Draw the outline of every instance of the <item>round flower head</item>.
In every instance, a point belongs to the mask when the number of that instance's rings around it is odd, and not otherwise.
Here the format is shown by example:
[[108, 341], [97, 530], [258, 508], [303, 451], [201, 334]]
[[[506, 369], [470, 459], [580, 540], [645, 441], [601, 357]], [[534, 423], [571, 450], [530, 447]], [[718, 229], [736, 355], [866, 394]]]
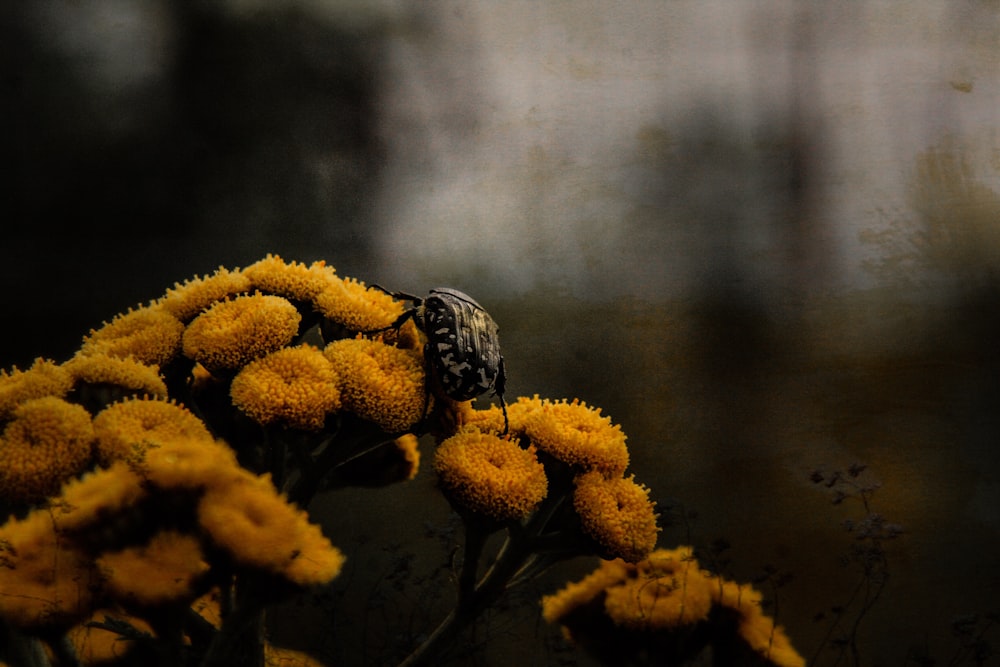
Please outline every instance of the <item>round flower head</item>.
[[133, 398], [109, 406], [96, 415], [93, 423], [99, 461], [105, 466], [116, 460], [133, 460], [141, 454], [141, 450], [151, 444], [163, 444], [180, 439], [212, 442], [213, 438], [203, 422], [185, 408], [171, 401], [143, 398], [139, 399]]
[[185, 355], [201, 363], [210, 371], [237, 369], [256, 359], [285, 346], [297, 335], [301, 317], [297, 309], [284, 298], [256, 293], [216, 303], [192, 321], [183, 335], [183, 350]]
[[655, 546], [658, 529], [654, 505], [648, 498], [648, 489], [636, 483], [632, 477], [607, 479], [600, 471], [591, 471], [578, 476], [575, 481], [574, 507], [581, 520], [585, 532], [598, 543], [606, 554], [612, 557], [619, 557], [629, 562], [636, 562], [646, 557]]
[[35, 502], [58, 491], [63, 481], [83, 470], [91, 460], [94, 435], [90, 415], [81, 407], [55, 397], [45, 397], [28, 401], [15, 408], [14, 419], [7, 424], [0, 439], [0, 497], [15, 502]]
[[249, 474], [240, 466], [233, 450], [222, 442], [192, 437], [175, 439], [158, 444], [152, 444], [143, 448], [141, 459], [132, 464], [135, 471], [147, 482], [161, 489], [196, 489], [223, 488]]
[[608, 616], [619, 626], [640, 630], [657, 630], [688, 626], [707, 619], [712, 606], [714, 592], [718, 591], [718, 581], [699, 568], [688, 547], [682, 547], [673, 551], [657, 550], [634, 568], [636, 574], [606, 591], [605, 608]]
[[35, 510], [23, 520], [10, 520], [0, 528], [0, 616], [13, 626], [33, 630], [56, 627], [67, 628], [87, 615], [93, 598], [93, 592], [98, 578], [85, 557], [59, 535], [48, 510]]
[[389, 295], [377, 289], [366, 287], [364, 283], [348, 278], [344, 280], [333, 275], [321, 292], [317, 294], [314, 300], [315, 305], [325, 318], [336, 323], [349, 332], [362, 332], [379, 330], [392, 324], [403, 311], [403, 307]]
[[168, 390], [156, 367], [147, 365], [133, 358], [120, 358], [104, 354], [95, 353], [83, 356], [79, 354], [64, 364], [64, 368], [69, 372], [77, 385], [108, 385], [122, 389], [130, 393], [166, 397]]
[[209, 570], [196, 537], [172, 531], [156, 533], [146, 544], [103, 554], [96, 561], [104, 576], [106, 589], [115, 601], [129, 607], [148, 607], [180, 602], [190, 603], [197, 595], [196, 584]]
[[601, 416], [599, 408], [591, 408], [575, 399], [571, 403], [543, 401], [537, 406], [528, 401], [525, 405], [524, 432], [538, 449], [572, 466], [586, 470], [599, 470], [608, 475], [621, 475], [628, 465], [629, 455], [625, 443], [626, 437], [619, 426], [612, 424], [610, 418]]
[[11, 417], [16, 407], [27, 400], [49, 396], [64, 397], [72, 387], [73, 379], [67, 371], [53, 361], [37, 358], [29, 369], [21, 371], [15, 368], [9, 373], [5, 370], [0, 370], [0, 422], [5, 421]]
[[103, 524], [111, 517], [128, 507], [132, 506], [146, 495], [141, 478], [132, 471], [126, 463], [119, 461], [105, 469], [98, 469], [68, 483], [64, 486], [61, 495], [51, 503], [55, 520], [59, 530], [69, 534], [81, 532]]
[[309, 266], [298, 262], [287, 263], [278, 255], [268, 254], [265, 258], [245, 268], [243, 272], [249, 279], [253, 288], [264, 292], [278, 295], [299, 301], [311, 301], [321, 292], [332, 279], [337, 280], [333, 267], [327, 267], [324, 261], [318, 261]]
[[307, 585], [329, 581], [339, 572], [344, 557], [322, 536], [318, 528], [309, 523], [307, 514], [290, 503], [276, 491], [268, 476], [256, 477], [248, 474], [232, 483], [209, 489], [198, 503], [198, 520], [211, 540], [237, 563], [279, 574], [296, 583]]
[[454, 501], [471, 510], [498, 520], [515, 519], [528, 515], [547, 494], [547, 480], [543, 466], [537, 459], [533, 448], [525, 450], [512, 441], [474, 431], [465, 431], [443, 441], [436, 451], [434, 466], [442, 485]]
[[212, 276], [196, 277], [167, 290], [166, 294], [154, 304], [171, 314], [182, 322], [188, 322], [215, 302], [249, 290], [250, 280], [238, 270], [232, 271], [220, 266]]
[[387, 433], [400, 433], [410, 428], [424, 416], [427, 395], [422, 358], [417, 353], [386, 345], [381, 342], [363, 339], [337, 340], [325, 348], [324, 353], [332, 364], [340, 383], [343, 408], [362, 418], [373, 422]]
[[80, 350], [80, 354], [86, 356], [98, 354], [121, 358], [130, 357], [146, 365], [162, 366], [174, 358], [179, 349], [184, 326], [178, 319], [169, 312], [161, 308], [152, 306], [134, 310], [118, 315], [109, 323], [105, 323], [100, 329], [92, 330], [85, 338]]
[[337, 376], [331, 363], [318, 349], [308, 345], [281, 349], [247, 365], [233, 379], [230, 392], [234, 405], [262, 425], [281, 424], [304, 430], [317, 430], [323, 427], [327, 414], [340, 408], [341, 397], [337, 387]]

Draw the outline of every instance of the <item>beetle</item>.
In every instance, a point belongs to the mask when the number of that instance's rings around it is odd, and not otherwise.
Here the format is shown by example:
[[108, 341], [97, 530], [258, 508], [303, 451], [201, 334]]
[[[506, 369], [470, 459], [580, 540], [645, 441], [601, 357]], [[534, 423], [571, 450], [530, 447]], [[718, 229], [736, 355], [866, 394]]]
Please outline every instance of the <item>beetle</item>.
[[471, 400], [491, 390], [499, 399], [504, 419], [504, 436], [509, 432], [509, 424], [504, 396], [506, 375], [498, 337], [499, 327], [486, 310], [470, 296], [456, 289], [445, 287], [432, 288], [424, 298], [401, 292], [392, 292], [378, 285], [372, 286], [395, 298], [413, 303], [413, 307], [406, 310], [391, 324], [383, 330], [397, 329], [411, 318], [428, 339], [424, 348], [425, 362], [432, 368], [444, 394], [455, 401]]

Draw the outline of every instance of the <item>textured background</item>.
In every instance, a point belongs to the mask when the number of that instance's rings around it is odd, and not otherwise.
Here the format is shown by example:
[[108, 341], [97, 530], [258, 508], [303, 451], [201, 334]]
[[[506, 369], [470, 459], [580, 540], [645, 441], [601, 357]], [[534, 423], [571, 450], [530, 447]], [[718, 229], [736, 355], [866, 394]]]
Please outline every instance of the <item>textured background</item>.
[[[949, 625], [958, 616], [995, 610], [1000, 589], [1000, 405], [997, 298], [1000, 263], [1000, 6], [996, 1], [920, 2], [443, 2], [232, 1], [216, 3], [122, 0], [98, 3], [41, 0], [0, 7], [3, 162], [13, 167], [0, 186], [0, 282], [4, 315], [0, 365], [26, 364], [37, 355], [66, 359], [89, 328], [185, 278], [278, 252], [289, 259], [325, 259], [344, 274], [419, 294], [441, 283], [479, 297], [501, 324], [511, 395], [575, 396], [604, 408], [628, 433], [634, 471], [674, 517], [661, 544], [729, 542], [730, 574], [748, 580], [769, 564], [796, 577], [779, 591], [779, 617], [806, 658], [812, 658], [855, 576], [837, 562], [853, 540], [840, 524], [859, 508], [833, 504], [808, 475], [861, 462], [880, 483], [874, 507], [907, 531], [889, 546], [890, 585], [860, 627], [865, 664], [898, 664], [921, 652], [947, 662], [959, 647]], [[321, 611], [291, 609], [281, 632], [346, 664], [368, 661], [357, 628], [371, 627], [370, 643], [403, 622], [384, 610], [420, 611], [420, 575], [448, 561], [423, 522], [443, 527], [448, 515], [427, 474], [409, 487], [331, 496], [317, 511], [332, 538], [358, 565], [334, 587], [335, 599], [368, 607], [365, 614], [338, 613], [333, 628]], [[496, 654], [524, 646], [521, 664], [553, 664], [553, 647], [528, 600], [484, 630]], [[387, 572], [396, 572], [402, 592], [372, 594]], [[551, 576], [548, 586], [593, 566], [587, 561]], [[295, 634], [300, 614], [327, 630]], [[680, 505], [698, 517], [677, 518]], [[401, 553], [415, 559], [401, 571]]]

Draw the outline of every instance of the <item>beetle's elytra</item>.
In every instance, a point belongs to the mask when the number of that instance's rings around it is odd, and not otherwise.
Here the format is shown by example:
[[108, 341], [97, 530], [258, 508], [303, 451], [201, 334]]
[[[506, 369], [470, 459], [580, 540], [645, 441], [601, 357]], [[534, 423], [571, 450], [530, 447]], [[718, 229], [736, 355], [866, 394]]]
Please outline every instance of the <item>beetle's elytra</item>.
[[407, 310], [386, 329], [396, 329], [411, 318], [428, 339], [424, 349], [426, 363], [436, 377], [444, 394], [457, 401], [471, 400], [491, 390], [499, 398], [504, 417], [504, 436], [509, 430], [504, 394], [506, 377], [498, 336], [499, 328], [487, 311], [470, 296], [456, 289], [442, 287], [431, 289], [427, 297], [423, 298], [399, 292], [390, 292], [376, 285], [376, 289], [381, 289], [395, 298], [412, 302], [415, 306]]

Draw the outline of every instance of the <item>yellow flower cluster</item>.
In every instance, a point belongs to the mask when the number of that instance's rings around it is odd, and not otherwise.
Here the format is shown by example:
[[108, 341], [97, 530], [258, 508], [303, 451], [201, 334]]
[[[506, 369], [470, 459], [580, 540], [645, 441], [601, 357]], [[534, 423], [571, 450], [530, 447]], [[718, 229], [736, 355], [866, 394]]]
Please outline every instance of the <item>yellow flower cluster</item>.
[[712, 634], [716, 641], [738, 640], [769, 663], [781, 667], [804, 667], [806, 661], [795, 651], [783, 629], [764, 613], [761, 607], [762, 595], [749, 586], [728, 581], [700, 568], [691, 548], [683, 546], [673, 550], [659, 549], [638, 563], [629, 564], [620, 559], [603, 561], [598, 569], [580, 581], [568, 584], [563, 590], [542, 599], [543, 616], [549, 622], [562, 624], [565, 635], [572, 641], [583, 644], [603, 639], [592, 634], [600, 625], [590, 620], [596, 615], [609, 619], [614, 627], [635, 633], [626, 636], [625, 641], [637, 640], [713, 622], [712, 608], [720, 608], [737, 617], [736, 638], [720, 637], [719, 631]]
[[0, 438], [0, 496], [16, 503], [36, 502], [56, 492], [65, 480], [82, 471], [91, 460], [94, 435], [90, 415], [82, 407], [53, 396], [27, 400], [14, 409], [12, 420], [7, 423]]
[[387, 433], [401, 433], [415, 425], [424, 415], [428, 395], [425, 385], [425, 375], [422, 358], [418, 353], [366, 339], [351, 339], [332, 342], [324, 349], [324, 354], [331, 363], [340, 384], [341, 399], [344, 409], [374, 423]]
[[[576, 399], [556, 401], [536, 397], [520, 397], [507, 407], [511, 435], [565, 468], [574, 475], [573, 502], [584, 532], [597, 543], [601, 553], [609, 557], [620, 557], [631, 562], [642, 560], [655, 547], [658, 531], [655, 503], [650, 501], [648, 489], [634, 481], [634, 477], [623, 477], [629, 460], [625, 436], [620, 427], [604, 416], [599, 408], [592, 408]], [[473, 410], [470, 404], [455, 404], [454, 419], [458, 429], [472, 429], [484, 433], [497, 434], [503, 430], [503, 412], [495, 406], [484, 410]]]
[[318, 349], [308, 345], [286, 348], [274, 352], [245, 366], [233, 379], [230, 392], [234, 405], [259, 423], [265, 425], [278, 423], [305, 430], [317, 430], [322, 428], [326, 415], [340, 408], [341, 398], [334, 367]]
[[468, 430], [459, 433], [443, 441], [436, 450], [434, 466], [442, 486], [459, 505], [477, 513], [483, 514], [497, 520], [520, 519], [531, 513], [546, 495], [548, 482], [543, 465], [537, 459], [534, 448], [523, 449], [514, 441], [503, 439], [495, 435]]

